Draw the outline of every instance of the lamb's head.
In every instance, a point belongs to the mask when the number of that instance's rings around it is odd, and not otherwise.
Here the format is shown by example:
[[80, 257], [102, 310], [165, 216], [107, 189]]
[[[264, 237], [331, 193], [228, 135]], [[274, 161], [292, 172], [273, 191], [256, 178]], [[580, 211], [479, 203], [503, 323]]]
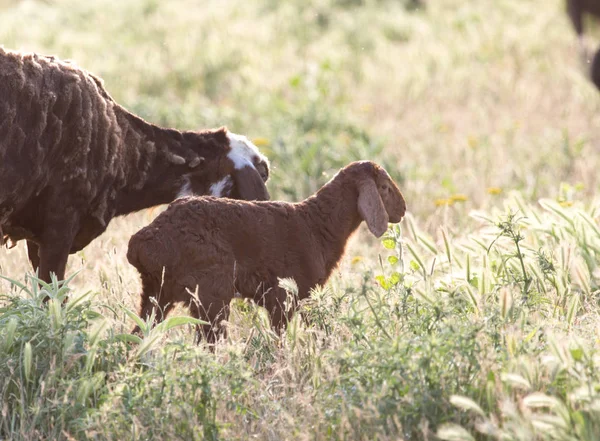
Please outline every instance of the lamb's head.
[[235, 199], [254, 200], [269, 200], [269, 195], [266, 185], [270, 173], [269, 162], [266, 156], [261, 153], [256, 146], [245, 137], [227, 131], [223, 131], [225, 147], [220, 154], [214, 155], [211, 159], [199, 158], [196, 163], [190, 162], [189, 166], [194, 170], [187, 174], [178, 197], [193, 195], [209, 195], [217, 197], [226, 197]]
[[358, 211], [361, 217], [367, 224], [371, 232], [377, 237], [379, 237], [384, 234], [388, 226], [388, 222], [397, 223], [401, 221], [406, 211], [406, 203], [403, 196], [395, 182], [391, 178], [385, 169], [374, 163], [369, 161], [361, 161], [350, 164], [346, 169], [352, 169], [356, 184], [358, 193], [358, 200], [357, 205]]

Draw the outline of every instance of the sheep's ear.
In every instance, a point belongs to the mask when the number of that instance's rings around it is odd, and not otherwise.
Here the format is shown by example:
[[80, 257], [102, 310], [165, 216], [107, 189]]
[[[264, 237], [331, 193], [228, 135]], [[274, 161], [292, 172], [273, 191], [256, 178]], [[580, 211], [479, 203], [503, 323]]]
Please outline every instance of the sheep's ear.
[[359, 193], [358, 200], [358, 210], [360, 215], [367, 225], [372, 234], [380, 238], [387, 230], [389, 218], [384, 206], [375, 182], [373, 179], [365, 179], [359, 183], [358, 188]]
[[269, 200], [270, 198], [267, 188], [260, 175], [256, 169], [250, 166], [246, 166], [239, 169], [235, 169], [233, 172], [233, 177], [237, 186], [240, 197], [245, 200]]

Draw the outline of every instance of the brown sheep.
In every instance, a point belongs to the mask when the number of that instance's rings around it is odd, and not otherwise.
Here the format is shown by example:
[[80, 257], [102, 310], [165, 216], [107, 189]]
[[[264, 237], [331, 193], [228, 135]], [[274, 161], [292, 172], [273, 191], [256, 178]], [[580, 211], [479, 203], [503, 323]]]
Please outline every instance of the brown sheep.
[[132, 114], [116, 103], [105, 90], [100, 79], [70, 63], [51, 57], [0, 49], [0, 245], [26, 239], [30, 261], [42, 280], [49, 281], [51, 272], [62, 280], [69, 254], [79, 251], [105, 230], [112, 218], [156, 205], [168, 203], [180, 196], [199, 194], [256, 200], [270, 199], [265, 185], [269, 172], [268, 160], [245, 138], [232, 133], [223, 128], [211, 131], [192, 131], [182, 132], [153, 125]]
[[[287, 293], [278, 286], [278, 278], [293, 278], [298, 286], [299, 300], [307, 297], [311, 289], [326, 282], [343, 255], [347, 241], [364, 219], [373, 235], [379, 237], [387, 230], [388, 222], [398, 223], [405, 214], [406, 204], [400, 190], [383, 168], [369, 161], [353, 162], [344, 168], [314, 195], [299, 203], [274, 202], [249, 202], [201, 197], [184, 198], [174, 202], [150, 224], [131, 237], [127, 255], [128, 261], [140, 272], [143, 290], [140, 316], [146, 320], [152, 312], [152, 296], [156, 299], [161, 310], [159, 320], [163, 319], [175, 304], [182, 302], [189, 306], [194, 317], [208, 321], [212, 326], [205, 326], [203, 330], [209, 343], [215, 342], [220, 321], [228, 317], [230, 300], [238, 293], [243, 297], [253, 300], [268, 310], [274, 327], [279, 330], [289, 318], [282, 307]], [[197, 289], [201, 305], [190, 295]]]

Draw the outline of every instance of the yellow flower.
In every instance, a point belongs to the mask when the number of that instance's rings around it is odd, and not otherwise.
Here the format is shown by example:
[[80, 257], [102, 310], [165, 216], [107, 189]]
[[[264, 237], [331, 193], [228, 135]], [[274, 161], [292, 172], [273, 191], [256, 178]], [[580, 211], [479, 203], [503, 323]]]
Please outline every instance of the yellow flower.
[[347, 145], [350, 143], [351, 139], [351, 137], [345, 132], [340, 135], [339, 134], [340, 141], [346, 145]]
[[571, 207], [573, 205], [573, 201], [572, 201], [562, 200], [564, 201], [559, 201], [559, 204], [563, 207]]
[[455, 194], [450, 197], [450, 200], [453, 202], [465, 202], [469, 199], [468, 198], [466, 195], [462, 194]]
[[262, 137], [255, 137], [257, 138], [253, 138], [252, 141], [256, 146], [261, 147], [267, 146], [271, 144], [271, 142], [268, 138]]
[[436, 206], [449, 206], [453, 204], [453, 200], [451, 199], [436, 199], [434, 202]]
[[469, 147], [473, 149], [477, 147], [479, 143], [477, 137], [473, 136], [469, 136], [467, 139], [467, 140]]
[[351, 263], [353, 265], [355, 265], [363, 260], [363, 257], [361, 256], [356, 256], [352, 258]]
[[493, 195], [498, 195], [502, 193], [502, 189], [498, 187], [491, 187], [487, 188], [487, 193]]

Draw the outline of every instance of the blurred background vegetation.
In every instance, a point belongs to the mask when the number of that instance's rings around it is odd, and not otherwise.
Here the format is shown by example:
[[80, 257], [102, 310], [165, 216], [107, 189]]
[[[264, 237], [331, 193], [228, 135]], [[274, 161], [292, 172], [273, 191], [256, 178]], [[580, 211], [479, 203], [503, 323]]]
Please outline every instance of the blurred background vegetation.
[[[123, 343], [139, 300], [139, 279], [124, 257], [129, 237], [158, 213], [150, 210], [113, 221], [105, 234], [70, 260], [74, 303], [62, 304], [66, 289], [50, 285], [41, 294], [31, 282], [21, 287], [3, 280], [0, 315], [0, 439], [256, 439], [600, 440], [600, 376], [598, 302], [600, 253], [597, 194], [600, 184], [600, 94], [589, 81], [562, 0], [207, 0], [93, 0], [0, 0], [0, 44], [7, 48], [56, 55], [99, 75], [117, 102], [153, 123], [184, 130], [225, 126], [252, 139], [271, 160], [273, 171], [269, 186], [273, 198], [296, 201], [314, 192], [342, 166], [355, 159], [371, 159], [383, 164], [402, 187], [410, 212], [401, 229], [390, 230], [382, 247], [362, 228], [333, 280], [302, 307], [308, 322], [297, 320], [281, 339], [270, 331], [263, 310], [241, 302], [233, 308], [229, 338], [212, 354], [192, 345], [190, 329], [148, 331], [141, 344]], [[14, 250], [0, 252], [0, 274], [21, 282], [29, 268], [23, 243]], [[600, 29], [591, 20], [586, 44], [595, 50], [600, 44]], [[55, 298], [47, 309], [40, 304], [47, 291]]]
[[[578, 54], [575, 36], [568, 22], [563, 0], [536, 1], [502, 0], [441, 0], [422, 3], [398, 0], [206, 1], [161, 1], [152, 0], [79, 2], [66, 0], [4, 2], [0, 19], [0, 43], [6, 47], [52, 54], [71, 59], [104, 79], [107, 89], [119, 103], [152, 122], [185, 130], [225, 125], [256, 140], [272, 159], [274, 171], [271, 187], [274, 197], [297, 200], [313, 192], [339, 167], [359, 157], [382, 161], [401, 182], [412, 213], [437, 227], [441, 205], [455, 194], [467, 196], [469, 206], [490, 205], [489, 189], [518, 190], [531, 200], [556, 193], [560, 182], [583, 185], [582, 192], [593, 195], [598, 187], [599, 100], [597, 91], [587, 81]], [[596, 47], [600, 33], [591, 31], [588, 37]], [[457, 209], [457, 222], [465, 211]]]

